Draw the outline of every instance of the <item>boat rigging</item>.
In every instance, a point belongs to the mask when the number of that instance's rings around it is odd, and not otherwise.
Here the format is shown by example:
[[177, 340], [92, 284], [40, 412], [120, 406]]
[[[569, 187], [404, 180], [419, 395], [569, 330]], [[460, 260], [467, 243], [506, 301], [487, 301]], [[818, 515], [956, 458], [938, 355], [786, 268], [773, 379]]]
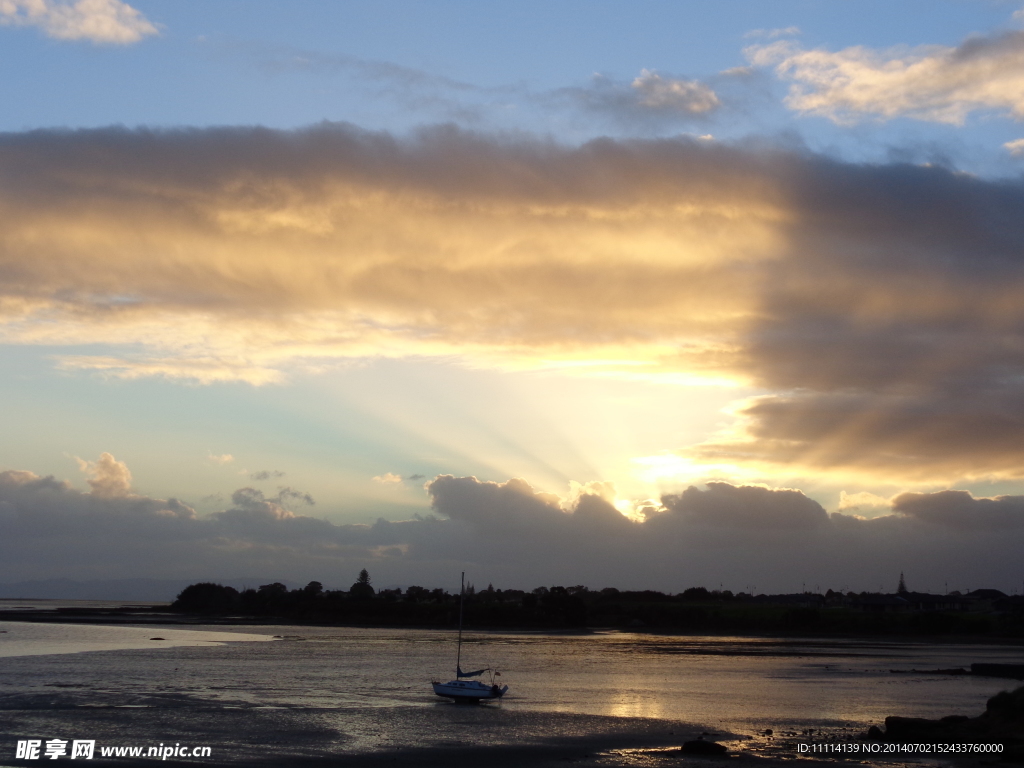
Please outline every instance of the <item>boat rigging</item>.
[[[432, 681], [433, 691], [439, 696], [451, 699], [457, 703], [479, 703], [480, 701], [500, 699], [508, 690], [508, 685], [500, 686], [493, 680], [501, 673], [491, 668], [487, 668], [466, 672], [461, 669], [461, 650], [463, 627], [463, 608], [465, 588], [465, 574], [463, 571], [460, 591], [456, 678], [446, 683]], [[465, 679], [478, 677], [486, 673], [489, 674], [490, 683], [485, 683], [479, 680]]]

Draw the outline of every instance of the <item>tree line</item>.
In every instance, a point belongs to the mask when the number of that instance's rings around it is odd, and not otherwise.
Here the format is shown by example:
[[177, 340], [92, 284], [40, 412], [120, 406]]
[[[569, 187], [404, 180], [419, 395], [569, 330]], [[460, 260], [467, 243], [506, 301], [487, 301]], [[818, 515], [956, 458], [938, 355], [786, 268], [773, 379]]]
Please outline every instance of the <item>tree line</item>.
[[[468, 627], [502, 629], [576, 629], [588, 627], [610, 627], [700, 633], [743, 633], [943, 635], [1024, 637], [1024, 606], [1011, 605], [1011, 610], [975, 614], [946, 612], [894, 614], [865, 612], [841, 607], [814, 607], [780, 604], [745, 594], [694, 586], [675, 595], [652, 590], [632, 591], [609, 588], [593, 591], [582, 585], [542, 587], [529, 591], [496, 589], [491, 585], [481, 591], [468, 584], [464, 597], [464, 622]], [[303, 624], [423, 627], [453, 627], [458, 623], [459, 594], [414, 585], [403, 589], [373, 589], [369, 574], [364, 569], [349, 590], [327, 590], [317, 580], [294, 590], [278, 582], [241, 590], [210, 582], [193, 584], [183, 590], [171, 606], [172, 611], [242, 622], [250, 620], [285, 621]]]

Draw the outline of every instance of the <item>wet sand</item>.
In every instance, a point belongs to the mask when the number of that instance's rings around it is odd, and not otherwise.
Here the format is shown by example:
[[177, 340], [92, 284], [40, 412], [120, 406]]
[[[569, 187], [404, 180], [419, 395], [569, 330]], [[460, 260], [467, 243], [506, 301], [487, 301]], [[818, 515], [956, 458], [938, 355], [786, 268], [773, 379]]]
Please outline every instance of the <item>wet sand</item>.
[[[11, 759], [18, 739], [91, 739], [99, 746], [210, 746], [211, 757], [186, 759], [102, 758], [97, 748], [94, 766], [220, 766], [235, 768], [268, 768], [275, 766], [362, 768], [425, 768], [463, 766], [495, 768], [552, 768], [570, 765], [580, 768], [724, 768], [792, 768], [795, 760], [804, 768], [879, 765], [889, 766], [937, 764], [937, 760], [816, 760], [798, 754], [796, 745], [809, 737], [793, 733], [780, 735], [711, 733], [698, 725], [655, 719], [505, 710], [495, 712], [496, 705], [469, 706], [439, 703], [436, 707], [384, 707], [361, 712], [358, 727], [353, 727], [353, 712], [344, 709], [297, 707], [225, 707], [183, 697], [170, 706], [87, 706], [74, 694], [56, 691], [52, 694], [5, 697], [0, 712], [0, 767], [29, 764]], [[721, 756], [683, 755], [680, 748], [684, 742], [701, 737], [727, 746], [729, 754]], [[816, 733], [816, 737], [855, 738], [854, 732]], [[977, 761], [957, 760], [957, 766], [976, 766]], [[373, 722], [372, 732], [365, 729], [368, 716]]]
[[[211, 747], [211, 757], [182, 760], [100, 758], [98, 750], [93, 765], [231, 766], [237, 768], [278, 766], [326, 766], [380, 768], [483, 766], [497, 768], [575, 766], [582, 768], [647, 768], [728, 766], [756, 768], [780, 768], [798, 758], [791, 743], [739, 738], [729, 734], [708, 735], [729, 747], [731, 754], [720, 757], [689, 756], [679, 752], [682, 742], [701, 736], [701, 727], [658, 720], [504, 711], [500, 724], [493, 724], [495, 744], [480, 744], [481, 735], [486, 736], [488, 718], [476, 707], [388, 708], [379, 710], [377, 742], [385, 741], [390, 721], [400, 718], [407, 729], [409, 718], [417, 719], [423, 730], [422, 742], [362, 750], [359, 737], [346, 733], [344, 711], [326, 709], [78, 707], [39, 701], [7, 702], [0, 725], [0, 742], [8, 753], [0, 758], [4, 766], [27, 762], [11, 760], [17, 738], [92, 738], [101, 746], [149, 746], [179, 744]], [[473, 730], [475, 743], [461, 742], [445, 732], [436, 740], [433, 725], [440, 711], [443, 716], [464, 720], [465, 728]], [[820, 761], [801, 759], [801, 765], [811, 768]], [[830, 766], [844, 766], [843, 761], [827, 761]], [[569, 735], [551, 737], [553, 730]]]

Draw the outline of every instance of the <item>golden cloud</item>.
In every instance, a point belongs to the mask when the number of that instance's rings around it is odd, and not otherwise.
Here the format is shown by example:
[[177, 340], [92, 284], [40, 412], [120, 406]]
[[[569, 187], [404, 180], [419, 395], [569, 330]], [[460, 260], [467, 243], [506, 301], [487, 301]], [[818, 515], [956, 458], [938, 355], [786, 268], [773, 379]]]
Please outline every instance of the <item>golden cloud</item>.
[[276, 382], [294, 362], [371, 356], [454, 355], [487, 365], [535, 366], [597, 360], [638, 362], [654, 371], [690, 370], [701, 358], [716, 369], [751, 310], [753, 284], [743, 276], [749, 264], [777, 256], [784, 210], [763, 193], [770, 181], [743, 168], [740, 157], [709, 164], [709, 151], [678, 142], [660, 152], [676, 169], [659, 167], [658, 148], [598, 143], [575, 151], [542, 144], [507, 145], [442, 131], [408, 144], [339, 126], [324, 126], [295, 134], [258, 130], [149, 133], [117, 130], [18, 136], [0, 151], [6, 194], [0, 193], [0, 267], [5, 275], [2, 333], [8, 344], [143, 344], [143, 356], [67, 356], [61, 364], [126, 377], [161, 375], [208, 381], [236, 379], [257, 383]]
[[908, 478], [1019, 476], [1024, 370], [1024, 217], [1024, 186], [1014, 182], [988, 182], [939, 168], [851, 165], [768, 147], [735, 147], [690, 139], [617, 142], [605, 139], [570, 148], [537, 140], [484, 137], [441, 127], [404, 140], [338, 124], [288, 132], [255, 129], [41, 132], [0, 136], [0, 342], [64, 347], [58, 366], [125, 378], [150, 376], [273, 385], [293, 372], [375, 357], [434, 357], [505, 369], [537, 369], [670, 382], [744, 382], [762, 389], [761, 398], [736, 405], [732, 431], [681, 453], [691, 465], [803, 468], [812, 473], [853, 471]]

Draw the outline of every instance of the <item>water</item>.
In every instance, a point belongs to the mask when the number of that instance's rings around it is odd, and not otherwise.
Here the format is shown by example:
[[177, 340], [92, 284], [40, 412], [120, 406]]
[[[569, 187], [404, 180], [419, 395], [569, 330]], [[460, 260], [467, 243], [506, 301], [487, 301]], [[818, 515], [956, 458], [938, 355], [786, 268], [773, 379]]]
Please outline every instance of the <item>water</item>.
[[[500, 705], [469, 707], [447, 704], [432, 694], [429, 681], [453, 677], [456, 646], [452, 632], [305, 627], [195, 627], [188, 631], [155, 627], [35, 625], [0, 623], [0, 643], [18, 644], [25, 652], [47, 650], [48, 655], [9, 655], [0, 659], [0, 748], [18, 738], [95, 738], [121, 744], [181, 741], [210, 744], [234, 760], [249, 760], [269, 749], [280, 755], [362, 754], [397, 749], [495, 744], [556, 744], [568, 739], [636, 737], [639, 743], [670, 743], [705, 730], [751, 736], [767, 728], [797, 733], [808, 728], [859, 731], [892, 715], [930, 717], [979, 714], [992, 694], [1017, 685], [1015, 681], [930, 674], [891, 674], [890, 669], [929, 669], [967, 666], [973, 662], [1021, 662], [1024, 652], [1019, 647], [840, 640], [781, 640], [735, 637], [679, 637], [624, 633], [573, 634], [471, 633], [463, 646], [463, 667], [497, 666], [510, 690]], [[105, 642], [109, 650], [89, 650]]]
[[29, 610], [34, 611], [56, 611], [64, 609], [74, 609], [78, 611], [85, 609], [103, 609], [110, 610], [124, 608], [156, 608], [170, 606], [169, 602], [141, 601], [62, 599], [37, 598], [0, 598], [0, 615], [4, 612]]
[[87, 652], [178, 647], [183, 646], [207, 647], [221, 645], [226, 642], [273, 640], [269, 635], [187, 630], [163, 630], [159, 627], [128, 627], [120, 626], [10, 622], [0, 621], [0, 657], [32, 656]]

